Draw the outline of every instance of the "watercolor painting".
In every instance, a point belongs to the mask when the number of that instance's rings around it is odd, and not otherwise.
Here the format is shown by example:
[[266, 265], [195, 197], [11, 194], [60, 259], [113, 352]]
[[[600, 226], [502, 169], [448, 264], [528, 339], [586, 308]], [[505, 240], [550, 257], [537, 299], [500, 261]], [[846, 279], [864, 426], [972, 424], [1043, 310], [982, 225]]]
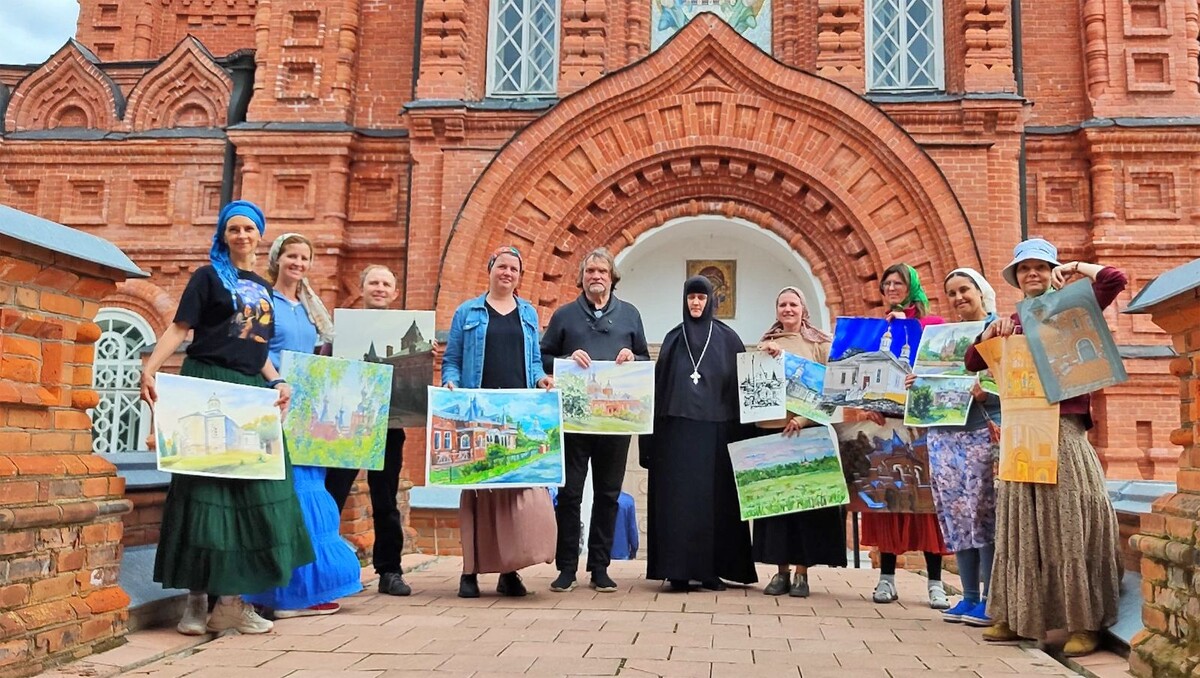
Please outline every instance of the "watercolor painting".
[[826, 372], [825, 365], [794, 354], [784, 352], [783, 356], [786, 385], [786, 411], [804, 417], [815, 423], [826, 424], [830, 422], [836, 407], [825, 403], [822, 393]]
[[1017, 310], [1048, 400], [1053, 403], [1099, 390], [1128, 380], [1118, 348], [1096, 299], [1090, 280], [1080, 280], [1056, 292], [1020, 302]]
[[909, 390], [906, 404], [904, 422], [908, 426], [920, 427], [937, 426], [963, 426], [966, 422], [973, 399], [972, 390], [977, 381], [975, 376], [920, 375], [916, 377], [912, 386]]
[[565, 481], [561, 394], [559, 390], [527, 389], [448, 389], [429, 386], [429, 409], [426, 434], [426, 485], [470, 489], [561, 486]]
[[275, 405], [279, 393], [272, 389], [159, 373], [156, 378], [158, 398], [153, 408], [155, 428], [157, 467], [162, 472], [237, 479], [280, 480], [285, 478], [284, 448], [279, 409]]
[[839, 317], [836, 322], [834, 335], [822, 393], [827, 404], [854, 408], [877, 412], [893, 417], [903, 417], [907, 392], [904, 385], [906, 375], [910, 373], [921, 335], [920, 323], [916, 320], [898, 320], [890, 321], [875, 318]]
[[734, 472], [742, 521], [848, 504], [849, 497], [836, 442], [830, 427], [816, 426], [803, 429], [795, 436], [785, 437], [781, 434], [761, 436], [730, 444], [728, 448]]
[[888, 513], [934, 513], [935, 509], [925, 434], [918, 429], [908, 428], [895, 419], [890, 419], [882, 426], [869, 422], [834, 424], [850, 494], [849, 511]]
[[427, 388], [433, 381], [433, 346], [435, 314], [430, 311], [349, 309], [338, 308], [333, 312], [336, 337], [333, 346], [333, 357], [363, 361], [392, 366], [391, 402], [389, 412], [389, 428], [418, 427], [425, 425], [428, 407]]
[[689, 278], [697, 275], [704, 276], [711, 283], [716, 301], [714, 316], [719, 319], [734, 319], [736, 314], [737, 272], [737, 260], [686, 260], [686, 274]]
[[591, 361], [589, 368], [583, 368], [570, 359], [557, 359], [553, 362], [556, 387], [561, 393], [564, 432], [609, 435], [649, 434], [653, 432], [654, 396], [654, 363], [649, 361], [631, 361], [619, 365], [614, 361]]
[[744, 423], [778, 420], [786, 417], [786, 385], [783, 360], [761, 351], [738, 353], [737, 359], [740, 421]]
[[1013, 335], [1005, 338], [994, 338], [980, 344], [978, 350], [998, 379], [1001, 402], [1001, 422], [999, 478], [1006, 481], [1056, 484], [1060, 405], [1047, 402], [1026, 335]]
[[913, 372], [918, 375], [966, 375], [965, 358], [967, 350], [984, 329], [984, 321], [972, 321], [927, 326], [922, 332], [913, 367]]
[[293, 387], [293, 394], [284, 422], [284, 430], [292, 463], [298, 465], [376, 470], [383, 469], [393, 367], [387, 365], [283, 351], [280, 373]]
[[718, 15], [737, 32], [769, 55], [772, 50], [772, 0], [651, 0], [651, 51], [656, 50], [698, 14], [706, 11]]

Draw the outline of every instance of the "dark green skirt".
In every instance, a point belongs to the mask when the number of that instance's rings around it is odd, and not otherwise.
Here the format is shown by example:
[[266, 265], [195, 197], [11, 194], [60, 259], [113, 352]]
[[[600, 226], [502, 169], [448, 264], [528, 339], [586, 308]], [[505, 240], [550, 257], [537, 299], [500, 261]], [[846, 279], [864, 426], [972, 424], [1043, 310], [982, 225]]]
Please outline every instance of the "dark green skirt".
[[[285, 449], [286, 478], [282, 480], [249, 480], [216, 478], [173, 474], [165, 503], [159, 543], [154, 568], [154, 579], [165, 587], [207, 592], [211, 595], [251, 594], [287, 585], [295, 567], [314, 561], [315, 557], [293, 486], [292, 469]], [[259, 386], [265, 385], [260, 376], [251, 377], [229, 369], [186, 358], [180, 371], [180, 375], [225, 382]]]

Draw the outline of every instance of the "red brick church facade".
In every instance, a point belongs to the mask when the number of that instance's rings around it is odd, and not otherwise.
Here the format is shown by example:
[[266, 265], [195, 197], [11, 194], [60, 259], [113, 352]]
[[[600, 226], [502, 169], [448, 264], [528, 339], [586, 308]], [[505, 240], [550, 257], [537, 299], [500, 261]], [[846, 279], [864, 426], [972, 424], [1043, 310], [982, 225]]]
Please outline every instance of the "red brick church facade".
[[[521, 289], [544, 316], [572, 296], [578, 255], [600, 245], [618, 253], [670, 220], [703, 215], [743, 220], [776, 236], [809, 264], [832, 315], [879, 313], [878, 274], [896, 260], [917, 266], [941, 315], [951, 313], [937, 282], [955, 266], [978, 267], [1001, 288], [999, 272], [1022, 235], [1041, 235], [1058, 243], [1064, 258], [1101, 261], [1126, 269], [1133, 283], [1117, 306], [1158, 273], [1200, 256], [1200, 14], [1194, 0], [774, 0], [769, 5], [770, 54], [712, 14], [701, 15], [652, 52], [655, 0], [82, 0], [77, 36], [42, 65], [0, 67], [0, 202], [108, 238], [152, 277], [124, 283], [102, 305], [152, 339], [166, 327], [188, 274], [203, 263], [221, 201], [240, 196], [264, 205], [271, 235], [304, 232], [318, 243], [314, 281], [330, 305], [356, 302], [359, 271], [368, 263], [386, 263], [399, 273], [404, 307], [437, 310], [441, 329], [458, 303], [486, 287], [485, 254], [504, 242], [521, 247], [527, 271]], [[1168, 338], [1148, 320], [1116, 314], [1108, 313], [1133, 379], [1098, 396], [1095, 440], [1113, 477], [1172, 478], [1177, 456], [1167, 439], [1180, 417], [1165, 357]], [[888, 14], [927, 21], [933, 80], [910, 88], [879, 73], [920, 57], [885, 50]], [[409, 445], [405, 475], [423, 478], [422, 449]], [[526, 33], [507, 53], [498, 47], [516, 26]], [[525, 91], [503, 86], [504, 72], [518, 72]], [[1000, 306], [1011, 308], [1015, 294], [1004, 288]], [[679, 280], [671, 279], [662, 294], [675, 296]]]

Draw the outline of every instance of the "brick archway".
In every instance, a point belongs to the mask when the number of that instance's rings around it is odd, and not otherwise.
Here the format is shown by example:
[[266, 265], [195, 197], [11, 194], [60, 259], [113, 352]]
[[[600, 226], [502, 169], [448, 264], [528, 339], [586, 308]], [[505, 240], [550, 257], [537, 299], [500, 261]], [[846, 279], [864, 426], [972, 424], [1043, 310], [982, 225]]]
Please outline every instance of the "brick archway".
[[[864, 313], [880, 302], [876, 282], [879, 272], [898, 260], [913, 264], [927, 281], [963, 264], [980, 268], [979, 253], [965, 216], [944, 176], [914, 140], [877, 108], [837, 83], [781, 65], [754, 47], [716, 17], [702, 14], [651, 56], [567, 98], [512, 139], [477, 180], [446, 243], [436, 307], [445, 317], [464, 299], [486, 289], [486, 254], [501, 244], [515, 244], [525, 252], [526, 274], [521, 291], [546, 313], [576, 293], [572, 274], [578, 255], [596, 246], [619, 252], [643, 232], [675, 217], [714, 214], [743, 218], [775, 233], [811, 262], [828, 295], [829, 306], [835, 313]], [[465, 275], [446, 276], [446, 261]]]

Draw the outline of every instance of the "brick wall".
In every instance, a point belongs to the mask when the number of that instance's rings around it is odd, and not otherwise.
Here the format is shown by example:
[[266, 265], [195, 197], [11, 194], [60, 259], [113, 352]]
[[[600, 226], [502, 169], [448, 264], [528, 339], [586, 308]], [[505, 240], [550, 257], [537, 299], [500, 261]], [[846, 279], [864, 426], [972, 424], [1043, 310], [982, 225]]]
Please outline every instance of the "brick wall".
[[133, 509], [122, 518], [124, 528], [120, 543], [125, 547], [158, 544], [166, 494], [166, 489], [152, 489], [150, 490], [130, 490], [125, 494]]
[[125, 631], [129, 598], [117, 584], [123, 530], [120, 517], [132, 507], [123, 497], [124, 482], [109, 462], [91, 454], [90, 422], [85, 410], [96, 405], [98, 397], [91, 387], [94, 342], [100, 337], [99, 327], [92, 321], [101, 298], [115, 288], [116, 272], [5, 236], [0, 236], [0, 583], [0, 674], [29, 675], [119, 642]]

